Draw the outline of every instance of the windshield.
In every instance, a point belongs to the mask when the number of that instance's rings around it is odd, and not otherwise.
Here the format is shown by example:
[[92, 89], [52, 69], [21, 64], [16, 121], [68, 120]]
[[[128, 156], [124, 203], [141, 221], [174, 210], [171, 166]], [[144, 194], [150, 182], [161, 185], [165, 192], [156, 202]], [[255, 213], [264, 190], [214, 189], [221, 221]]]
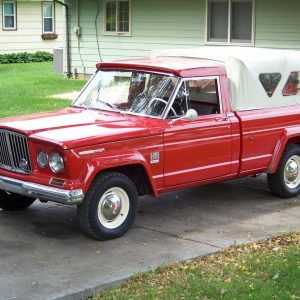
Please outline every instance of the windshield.
[[165, 75], [135, 71], [98, 71], [83, 91], [77, 100], [72, 105], [87, 108], [99, 109], [117, 111], [123, 113], [130, 113], [148, 116], [161, 117], [176, 85], [178, 80], [176, 77]]

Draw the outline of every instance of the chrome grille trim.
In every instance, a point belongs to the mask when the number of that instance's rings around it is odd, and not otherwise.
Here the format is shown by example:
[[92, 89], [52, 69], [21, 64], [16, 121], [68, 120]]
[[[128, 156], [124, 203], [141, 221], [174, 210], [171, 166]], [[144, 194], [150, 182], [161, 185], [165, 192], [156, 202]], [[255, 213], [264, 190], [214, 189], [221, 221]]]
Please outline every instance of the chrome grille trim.
[[[0, 129], [0, 168], [1, 168], [19, 173], [30, 174], [32, 170], [31, 168], [31, 164], [27, 139], [24, 135], [14, 132], [8, 130]], [[23, 162], [23, 165], [20, 163]]]

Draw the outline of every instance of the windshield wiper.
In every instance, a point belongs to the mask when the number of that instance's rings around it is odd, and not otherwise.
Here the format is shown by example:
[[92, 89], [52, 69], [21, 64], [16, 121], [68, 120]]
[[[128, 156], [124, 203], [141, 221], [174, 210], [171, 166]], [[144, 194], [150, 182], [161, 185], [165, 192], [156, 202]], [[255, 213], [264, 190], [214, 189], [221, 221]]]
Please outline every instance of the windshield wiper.
[[88, 109], [88, 107], [83, 103], [81, 103], [76, 105], [72, 104], [71, 106], [74, 107]]
[[115, 111], [119, 112], [120, 114], [125, 115], [125, 112], [120, 110], [119, 108], [112, 104], [99, 99], [96, 100], [101, 103], [106, 105], [107, 106], [111, 108]]
[[82, 104], [81, 102], [80, 107], [84, 107], [82, 108], [87, 109], [87, 107], [83, 102]]

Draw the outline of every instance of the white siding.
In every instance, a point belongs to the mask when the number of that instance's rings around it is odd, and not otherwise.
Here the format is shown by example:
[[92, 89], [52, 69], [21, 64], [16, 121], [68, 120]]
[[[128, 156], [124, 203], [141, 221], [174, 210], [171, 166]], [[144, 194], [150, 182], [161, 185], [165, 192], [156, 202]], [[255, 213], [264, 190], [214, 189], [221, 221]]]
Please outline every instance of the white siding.
[[[131, 0], [132, 6], [132, 17], [131, 21], [132, 27], [132, 36], [114, 36], [104, 35], [104, 20], [103, 1], [100, 1], [100, 8], [97, 23], [99, 48], [102, 60], [105, 61], [134, 57], [144, 57], [149, 56], [151, 50], [165, 48], [178, 48], [199, 46], [204, 43], [205, 27], [205, 0]], [[85, 73], [92, 74], [95, 70], [95, 64], [100, 61], [96, 36], [95, 22], [97, 11], [97, 3], [93, 0], [80, 0], [80, 11], [79, 15], [81, 31], [81, 35], [79, 42], [73, 31], [77, 24], [76, 0], [70, 0], [66, 3], [70, 5], [71, 35], [71, 43], [72, 73], [75, 67], [79, 73]]]
[[[148, 56], [151, 50], [166, 48], [188, 48], [201, 46], [205, 43], [206, 23], [206, 0], [131, 0], [132, 7], [131, 36], [108, 36], [103, 34], [104, 16], [103, 1], [99, 0], [100, 6], [97, 23], [96, 21], [97, 9], [97, 0], [79, 0], [80, 6], [79, 16], [81, 32], [80, 40], [76, 37], [73, 30], [78, 24], [76, 0], [65, 0], [70, 7], [71, 51], [71, 72], [76, 68], [78, 72], [92, 74], [95, 70], [95, 64], [101, 60], [106, 61], [135, 57], [143, 57]], [[255, 21], [254, 46], [259, 47], [300, 49], [300, 0], [255, 0]], [[98, 30], [98, 36], [96, 32], [96, 26]], [[100, 49], [99, 54], [98, 45]]]
[[292, 49], [300, 49], [300, 0], [288, 0], [284, 1], [280, 0], [257, 0], [256, 10], [257, 8], [256, 19], [256, 46], [259, 47], [281, 48]]
[[0, 13], [0, 54], [7, 53], [45, 51], [52, 52], [54, 48], [61, 47], [63, 46], [63, 37], [65, 25], [64, 8], [59, 4], [55, 4], [56, 11], [55, 12], [55, 33], [58, 34], [58, 38], [54, 40], [43, 40], [41, 36], [42, 34], [42, 6], [41, 2], [17, 2], [17, 31], [4, 31], [2, 24], [3, 19], [2, 16], [2, 1], [0, 1], [1, 6]]

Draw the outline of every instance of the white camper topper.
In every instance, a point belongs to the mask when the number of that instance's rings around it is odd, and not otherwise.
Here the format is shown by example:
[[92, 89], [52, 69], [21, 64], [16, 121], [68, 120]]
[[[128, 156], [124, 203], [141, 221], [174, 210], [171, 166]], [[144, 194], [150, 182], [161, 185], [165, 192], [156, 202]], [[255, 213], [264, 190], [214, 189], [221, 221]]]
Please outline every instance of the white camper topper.
[[[151, 57], [178, 57], [195, 58], [212, 60], [224, 63], [227, 73], [231, 88], [231, 92], [233, 109], [237, 111], [286, 106], [300, 104], [300, 87], [298, 79], [294, 80], [296, 86], [293, 93], [285, 93], [287, 85], [291, 78], [300, 75], [300, 51], [237, 47], [229, 47], [207, 46], [203, 47], [190, 49], [170, 49], [153, 51]], [[267, 86], [272, 87], [270, 92]]]

